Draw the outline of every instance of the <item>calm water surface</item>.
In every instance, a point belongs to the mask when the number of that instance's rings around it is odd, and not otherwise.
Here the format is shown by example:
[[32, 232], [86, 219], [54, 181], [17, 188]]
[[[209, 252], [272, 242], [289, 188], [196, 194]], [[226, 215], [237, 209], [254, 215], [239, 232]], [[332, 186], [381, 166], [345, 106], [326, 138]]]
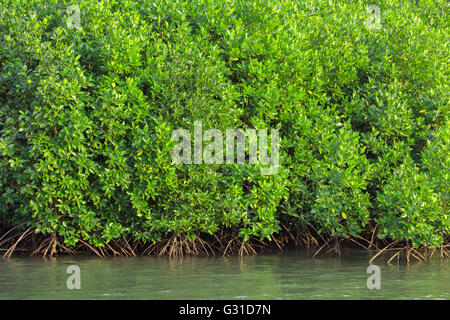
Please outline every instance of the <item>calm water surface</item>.
[[[366, 284], [367, 278], [371, 275], [366, 273], [369, 258], [367, 253], [348, 249], [340, 258], [331, 256], [316, 258], [305, 252], [295, 252], [247, 257], [186, 257], [182, 260], [170, 260], [164, 257], [111, 258], [104, 260], [93, 257], [61, 257], [49, 259], [16, 257], [7, 262], [0, 261], [0, 299], [446, 299], [450, 299], [450, 261], [441, 262], [437, 259], [430, 262], [388, 265], [382, 261], [376, 261], [381, 269], [381, 290], [369, 290]], [[67, 279], [70, 275], [66, 273], [68, 266], [73, 264], [78, 265], [81, 271], [81, 290], [68, 290], [66, 283]]]

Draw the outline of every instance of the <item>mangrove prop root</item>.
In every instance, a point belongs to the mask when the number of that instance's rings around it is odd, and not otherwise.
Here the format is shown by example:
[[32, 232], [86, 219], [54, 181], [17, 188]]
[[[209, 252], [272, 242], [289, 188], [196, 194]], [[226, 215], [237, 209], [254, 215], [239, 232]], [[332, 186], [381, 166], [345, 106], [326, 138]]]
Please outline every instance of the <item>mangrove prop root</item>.
[[388, 245], [377, 253], [375, 256], [370, 259], [369, 264], [371, 264], [375, 259], [389, 248], [397, 243], [397, 242], [398, 241], [394, 242]]
[[328, 253], [341, 254], [341, 246], [347, 244], [372, 252], [376, 247], [375, 254], [369, 260], [370, 264], [384, 253], [392, 253], [386, 263], [391, 263], [395, 259], [424, 261], [433, 257], [437, 252], [441, 259], [450, 257], [450, 243], [447, 242], [439, 247], [415, 247], [406, 242], [397, 241], [390, 243], [382, 242], [385, 246], [380, 250], [375, 242], [376, 229], [365, 238], [361, 236], [351, 237], [328, 237], [320, 234], [312, 227], [308, 229], [297, 228], [293, 230], [283, 224], [281, 232], [272, 235], [270, 241], [251, 236], [246, 240], [239, 236], [239, 229], [228, 229], [222, 228], [213, 234], [206, 234], [198, 233], [192, 238], [173, 232], [162, 235], [161, 239], [150, 244], [131, 238], [124, 238], [114, 239], [100, 246], [96, 246], [83, 239], [78, 239], [78, 243], [73, 246], [64, 246], [64, 239], [55, 233], [44, 235], [35, 233], [33, 229], [29, 228], [24, 231], [18, 231], [19, 226], [7, 229], [3, 228], [3, 234], [0, 234], [0, 250], [4, 252], [3, 259], [8, 260], [15, 251], [31, 255], [44, 257], [65, 254], [73, 255], [82, 252], [90, 252], [101, 258], [113, 256], [129, 256], [148, 255], [167, 256], [171, 258], [182, 258], [188, 255], [200, 255], [207, 256], [219, 253], [224, 256], [231, 255], [245, 256], [250, 255], [255, 255], [261, 252], [275, 250], [280, 252], [289, 247], [315, 249], [314, 257]]
[[317, 256], [322, 250], [325, 247], [329, 245], [329, 242], [332, 242], [330, 241], [334, 239], [329, 239], [329, 240], [324, 243], [326, 244], [324, 244], [317, 250], [313, 256], [313, 258]]
[[18, 239], [6, 252], [3, 257], [3, 259], [8, 260], [10, 259], [11, 255], [18, 244], [21, 240], [29, 234], [31, 227], [21, 234], [21, 235]]

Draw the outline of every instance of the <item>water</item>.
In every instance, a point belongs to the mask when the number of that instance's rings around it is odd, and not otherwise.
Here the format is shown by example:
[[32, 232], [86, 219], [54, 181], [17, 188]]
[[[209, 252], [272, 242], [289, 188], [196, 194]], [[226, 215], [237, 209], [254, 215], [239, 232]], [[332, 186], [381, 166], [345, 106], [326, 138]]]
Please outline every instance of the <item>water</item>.
[[[165, 257], [112, 258], [104, 260], [93, 257], [62, 257], [47, 259], [19, 257], [14, 257], [9, 261], [0, 261], [0, 299], [284, 299], [450, 299], [450, 260], [442, 262], [438, 259], [428, 262], [406, 264], [402, 263], [389, 265], [381, 261], [378, 262], [381, 270], [381, 289], [368, 290], [366, 282], [370, 274], [366, 273], [369, 259], [367, 253], [348, 249], [340, 258], [331, 256], [313, 258], [305, 252], [294, 252], [246, 257], [186, 257], [182, 260], [170, 260]], [[66, 272], [68, 265], [77, 264], [81, 272], [81, 290], [69, 290], [66, 283], [69, 276]]]

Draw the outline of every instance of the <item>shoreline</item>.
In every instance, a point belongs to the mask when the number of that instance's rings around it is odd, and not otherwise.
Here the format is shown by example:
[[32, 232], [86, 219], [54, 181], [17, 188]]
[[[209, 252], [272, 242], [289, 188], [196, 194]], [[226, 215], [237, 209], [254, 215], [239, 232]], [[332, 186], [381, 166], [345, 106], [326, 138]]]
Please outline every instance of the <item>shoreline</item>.
[[430, 260], [434, 256], [438, 256], [442, 260], [450, 257], [450, 239], [446, 238], [444, 243], [438, 247], [422, 246], [416, 247], [411, 245], [409, 241], [380, 240], [373, 234], [366, 238], [361, 236], [353, 237], [333, 237], [320, 235], [311, 230], [300, 229], [290, 230], [286, 229], [272, 236], [271, 240], [262, 240], [252, 236], [246, 241], [239, 237], [237, 229], [229, 228], [224, 228], [213, 234], [197, 233], [194, 240], [190, 240], [183, 234], [167, 233], [154, 243], [145, 243], [131, 238], [113, 239], [104, 246], [95, 246], [81, 239], [76, 246], [65, 246], [63, 237], [53, 234], [47, 235], [37, 234], [30, 228], [24, 231], [19, 231], [12, 227], [4, 233], [5, 228], [1, 228], [0, 241], [0, 254], [3, 260], [9, 260], [13, 254], [17, 254], [31, 257], [42, 257], [74, 256], [85, 254], [96, 256], [103, 259], [114, 257], [163, 256], [170, 258], [182, 258], [186, 256], [253, 256], [268, 253], [277, 253], [297, 249], [306, 249], [312, 253], [314, 257], [329, 255], [341, 256], [342, 249], [349, 248], [359, 248], [372, 254], [369, 264], [381, 257], [383, 253], [390, 253], [387, 263], [397, 260], [411, 261], [415, 260], [420, 262]]

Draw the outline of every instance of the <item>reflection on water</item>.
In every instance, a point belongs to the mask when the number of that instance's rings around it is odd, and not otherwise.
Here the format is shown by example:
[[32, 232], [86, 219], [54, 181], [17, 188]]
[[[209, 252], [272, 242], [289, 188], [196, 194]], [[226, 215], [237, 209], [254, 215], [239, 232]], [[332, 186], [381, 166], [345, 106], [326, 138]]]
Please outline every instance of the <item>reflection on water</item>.
[[[369, 290], [366, 285], [367, 278], [368, 254], [348, 249], [341, 258], [330, 256], [313, 258], [305, 252], [292, 252], [280, 254], [245, 257], [185, 257], [182, 261], [159, 257], [114, 258], [103, 260], [93, 257], [62, 257], [50, 259], [16, 257], [7, 262], [0, 261], [0, 299], [450, 299], [450, 262], [436, 260], [420, 263], [386, 265], [380, 261], [381, 275], [381, 290]], [[70, 275], [66, 273], [67, 266], [77, 264], [81, 271], [81, 290], [68, 290], [65, 281]]]

